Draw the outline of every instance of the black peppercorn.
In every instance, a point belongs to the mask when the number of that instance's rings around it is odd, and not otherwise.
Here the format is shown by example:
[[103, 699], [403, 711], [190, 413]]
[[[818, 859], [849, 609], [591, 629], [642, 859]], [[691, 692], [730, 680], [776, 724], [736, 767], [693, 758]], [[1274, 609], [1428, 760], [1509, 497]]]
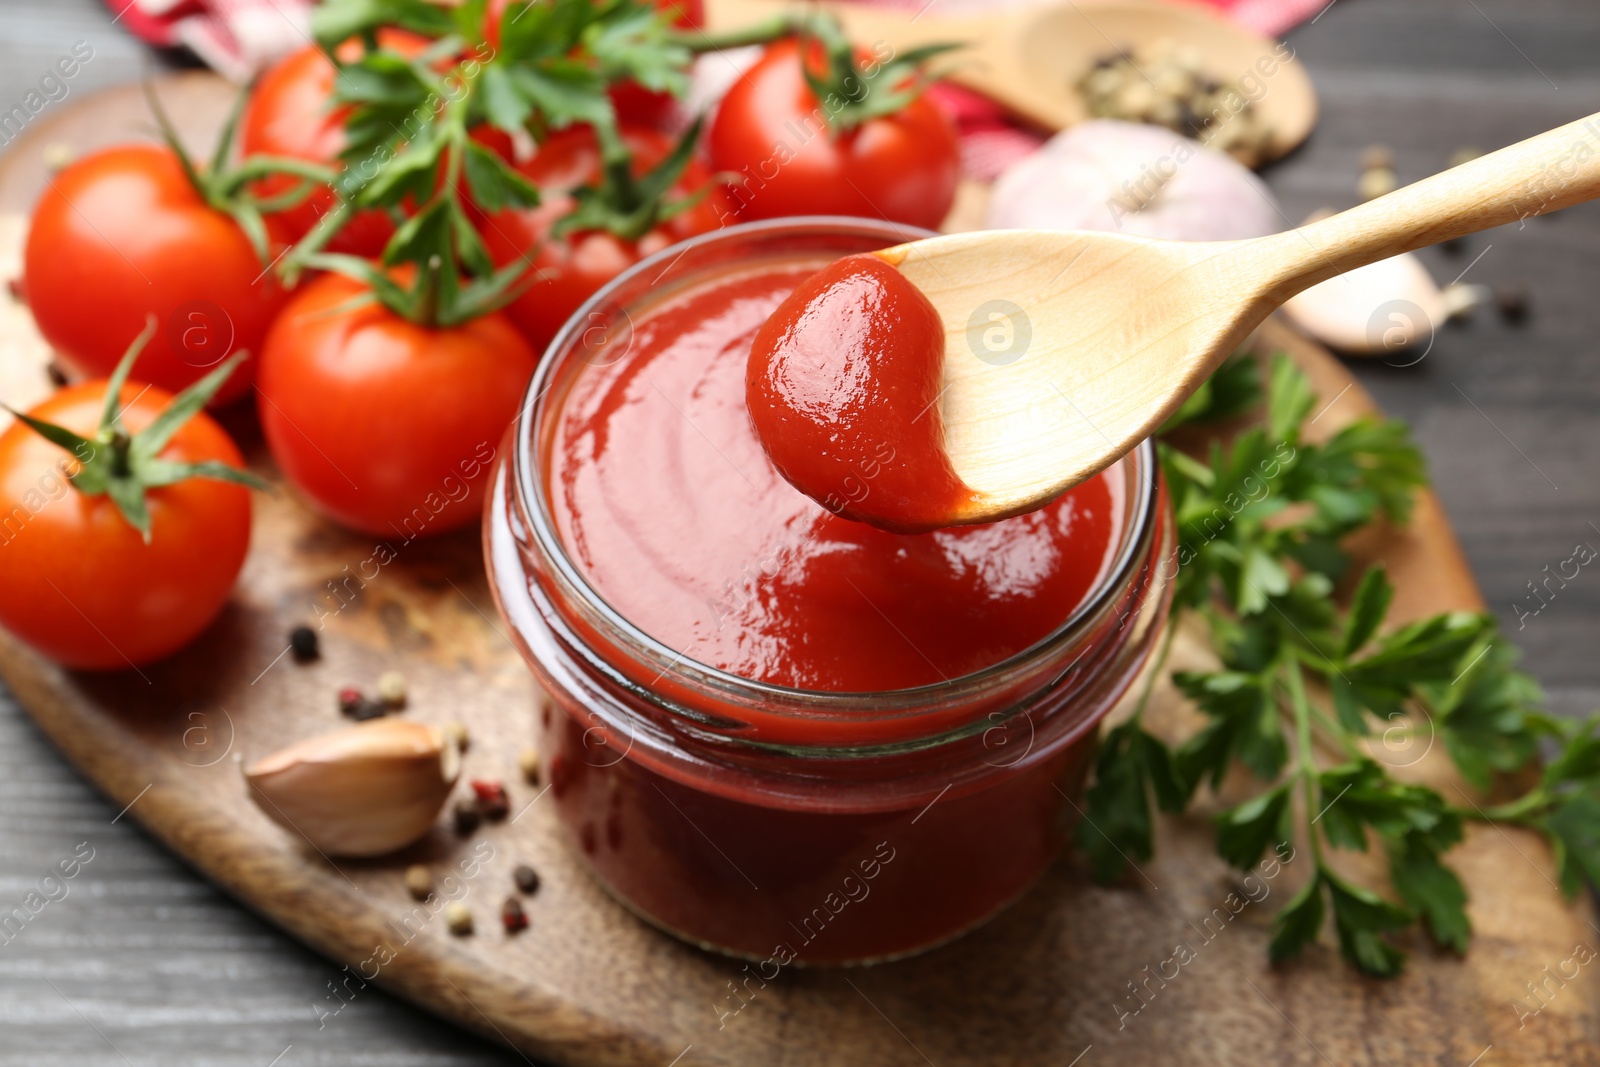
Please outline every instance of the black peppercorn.
[[530, 866], [526, 864], [518, 864], [513, 871], [513, 879], [519, 890], [525, 894], [534, 894], [540, 886], [540, 878], [536, 871]]
[[468, 836], [480, 826], [481, 816], [475, 801], [463, 799], [457, 801], [453, 808], [453, 822], [456, 833], [461, 836]]
[[309, 626], [302, 625], [294, 628], [289, 634], [290, 648], [296, 662], [305, 663], [316, 659], [320, 656], [319, 640], [317, 632]]
[[1504, 321], [1513, 324], [1519, 324], [1526, 320], [1529, 310], [1529, 295], [1527, 289], [1519, 284], [1507, 284], [1495, 287], [1494, 297], [1497, 308]]
[[384, 717], [390, 709], [387, 705], [379, 701], [363, 697], [349, 713], [358, 722]]

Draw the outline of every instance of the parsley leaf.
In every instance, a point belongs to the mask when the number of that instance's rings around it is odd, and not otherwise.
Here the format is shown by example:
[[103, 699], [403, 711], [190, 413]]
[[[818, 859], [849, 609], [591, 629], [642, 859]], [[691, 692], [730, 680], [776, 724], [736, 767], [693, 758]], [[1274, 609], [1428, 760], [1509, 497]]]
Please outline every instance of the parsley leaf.
[[1096, 879], [1108, 883], [1121, 875], [1129, 861], [1142, 862], [1153, 856], [1153, 826], [1149, 798], [1152, 791], [1163, 811], [1182, 811], [1189, 794], [1176, 774], [1167, 748], [1134, 719], [1108, 731], [1097, 757], [1094, 782], [1086, 794], [1087, 813], [1078, 826], [1078, 842], [1088, 856]]

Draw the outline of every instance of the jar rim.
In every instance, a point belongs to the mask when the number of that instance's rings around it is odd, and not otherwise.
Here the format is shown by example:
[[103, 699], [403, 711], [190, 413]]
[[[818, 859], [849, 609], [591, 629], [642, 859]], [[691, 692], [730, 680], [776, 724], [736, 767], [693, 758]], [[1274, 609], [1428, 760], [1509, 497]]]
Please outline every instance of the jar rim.
[[734, 698], [776, 702], [785, 710], [804, 717], [843, 715], [859, 720], [864, 700], [883, 710], [919, 711], [932, 699], [942, 700], [980, 690], [1033, 663], [1049, 650], [1092, 631], [1102, 611], [1130, 584], [1143, 556], [1141, 549], [1152, 535], [1160, 503], [1154, 442], [1146, 438], [1114, 464], [1131, 463], [1126, 513], [1115, 557], [1065, 620], [1033, 644], [995, 663], [957, 677], [908, 688], [862, 692], [804, 689], [756, 680], [694, 660], [641, 629], [611, 605], [573, 562], [558, 532], [536, 455], [539, 428], [551, 411], [547, 399], [560, 364], [574, 356], [595, 315], [607, 307], [622, 307], [612, 296], [645, 274], [660, 269], [657, 285], [682, 259], [708, 246], [758, 237], [842, 235], [883, 239], [887, 245], [936, 236], [935, 232], [882, 220], [843, 216], [796, 216], [736, 224], [687, 239], [648, 256], [616, 276], [581, 305], [564, 324], [543, 353], [514, 420], [510, 454], [511, 488], [535, 546], [567, 588], [580, 594], [584, 605], [633, 651], [643, 653], [666, 672], [690, 676]]

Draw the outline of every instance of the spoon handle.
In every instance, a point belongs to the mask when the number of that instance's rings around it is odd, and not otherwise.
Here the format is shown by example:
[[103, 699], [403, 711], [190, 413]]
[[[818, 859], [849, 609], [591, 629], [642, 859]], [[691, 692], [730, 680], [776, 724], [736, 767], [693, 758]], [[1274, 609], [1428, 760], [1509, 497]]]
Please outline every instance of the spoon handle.
[[1488, 154], [1326, 219], [1251, 243], [1260, 247], [1275, 276], [1271, 293], [1279, 302], [1322, 280], [1391, 256], [1566, 207], [1600, 197], [1600, 114], [1596, 114]]

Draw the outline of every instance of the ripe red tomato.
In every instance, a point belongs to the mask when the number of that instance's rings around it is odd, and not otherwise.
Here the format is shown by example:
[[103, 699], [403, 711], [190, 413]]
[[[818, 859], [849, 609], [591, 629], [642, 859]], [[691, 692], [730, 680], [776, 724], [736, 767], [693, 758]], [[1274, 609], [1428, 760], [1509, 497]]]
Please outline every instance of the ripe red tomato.
[[503, 313], [489, 314], [454, 328], [427, 328], [408, 321], [375, 301], [349, 308], [348, 303], [371, 292], [363, 283], [331, 273], [316, 280], [295, 295], [268, 336], [258, 375], [258, 411], [264, 435], [282, 473], [313, 507], [340, 523], [363, 532], [407, 540], [459, 527], [479, 518], [488, 465], [519, 405], [537, 357]]
[[[738, 173], [744, 181], [728, 190], [742, 220], [826, 214], [881, 218], [936, 229], [953, 203], [959, 175], [959, 148], [954, 125], [924, 94], [893, 115], [872, 118], [844, 132], [831, 131], [824, 123], [827, 113], [803, 75], [796, 40], [775, 42], [732, 86], [719, 105], [709, 133], [708, 150], [715, 170]], [[817, 73], [824, 71], [821, 46], [812, 42], [806, 57]]]
[[[334, 165], [347, 144], [344, 126], [351, 108], [331, 105], [336, 69], [319, 48], [310, 46], [291, 54], [262, 75], [253, 90], [239, 129], [241, 155], [275, 155]], [[396, 226], [383, 211], [369, 210], [356, 213], [330, 242], [326, 250], [375, 258], [384, 249]], [[274, 217], [288, 240], [297, 242], [335, 205], [335, 193], [325, 187]], [[417, 55], [431, 43], [427, 38], [398, 29], [386, 29], [379, 33], [380, 45], [404, 55]], [[498, 129], [482, 126], [471, 135], [509, 161], [514, 157], [511, 137]], [[253, 184], [257, 195], [273, 196], [293, 188], [298, 179], [280, 174]], [[351, 40], [340, 47], [341, 58], [352, 59], [359, 55], [359, 44]]]
[[[600, 180], [601, 152], [591, 127], [570, 127], [551, 136], [519, 170], [541, 190], [542, 204], [532, 209], [508, 209], [487, 218], [479, 229], [497, 267], [525, 259], [535, 280], [506, 310], [538, 352], [543, 350], [569, 316], [602, 285], [641, 259], [679, 241], [717, 228], [732, 214], [720, 187], [712, 189], [701, 202], [652, 229], [637, 241], [627, 241], [607, 231], [582, 231], [559, 238], [550, 237], [551, 227], [574, 206], [569, 190]], [[622, 136], [633, 157], [635, 175], [652, 169], [670, 154], [675, 144], [670, 136], [646, 127], [623, 127]], [[674, 197], [692, 194], [713, 181], [710, 171], [692, 159], [670, 193]]]
[[[149, 543], [124, 519], [108, 496], [82, 494], [64, 479], [78, 467], [72, 455], [17, 422], [0, 435], [0, 624], [53, 660], [73, 668], [114, 669], [145, 664], [175, 652], [199, 634], [223, 608], [245, 558], [250, 538], [251, 504], [248, 488], [234, 483], [195, 477], [149, 491], [146, 500], [152, 522]], [[181, 463], [216, 461], [242, 468], [240, 452], [217, 423], [201, 412], [180, 427], [159, 457]], [[102, 379], [67, 387], [28, 413], [89, 438], [97, 428], [108, 384]], [[120, 392], [123, 425], [132, 434], [146, 428], [173, 399], [165, 390], [129, 382]]]
[[[141, 379], [175, 392], [199, 379], [234, 350], [259, 351], [268, 326], [288, 297], [233, 219], [208, 205], [194, 189], [173, 152], [163, 146], [136, 144], [105, 149], [72, 163], [52, 180], [35, 207], [25, 248], [24, 289], [39, 330], [72, 369], [83, 376], [107, 377], [152, 313], [161, 327], [138, 364]], [[247, 362], [213, 399], [216, 406], [238, 397], [249, 388], [252, 362]]]

